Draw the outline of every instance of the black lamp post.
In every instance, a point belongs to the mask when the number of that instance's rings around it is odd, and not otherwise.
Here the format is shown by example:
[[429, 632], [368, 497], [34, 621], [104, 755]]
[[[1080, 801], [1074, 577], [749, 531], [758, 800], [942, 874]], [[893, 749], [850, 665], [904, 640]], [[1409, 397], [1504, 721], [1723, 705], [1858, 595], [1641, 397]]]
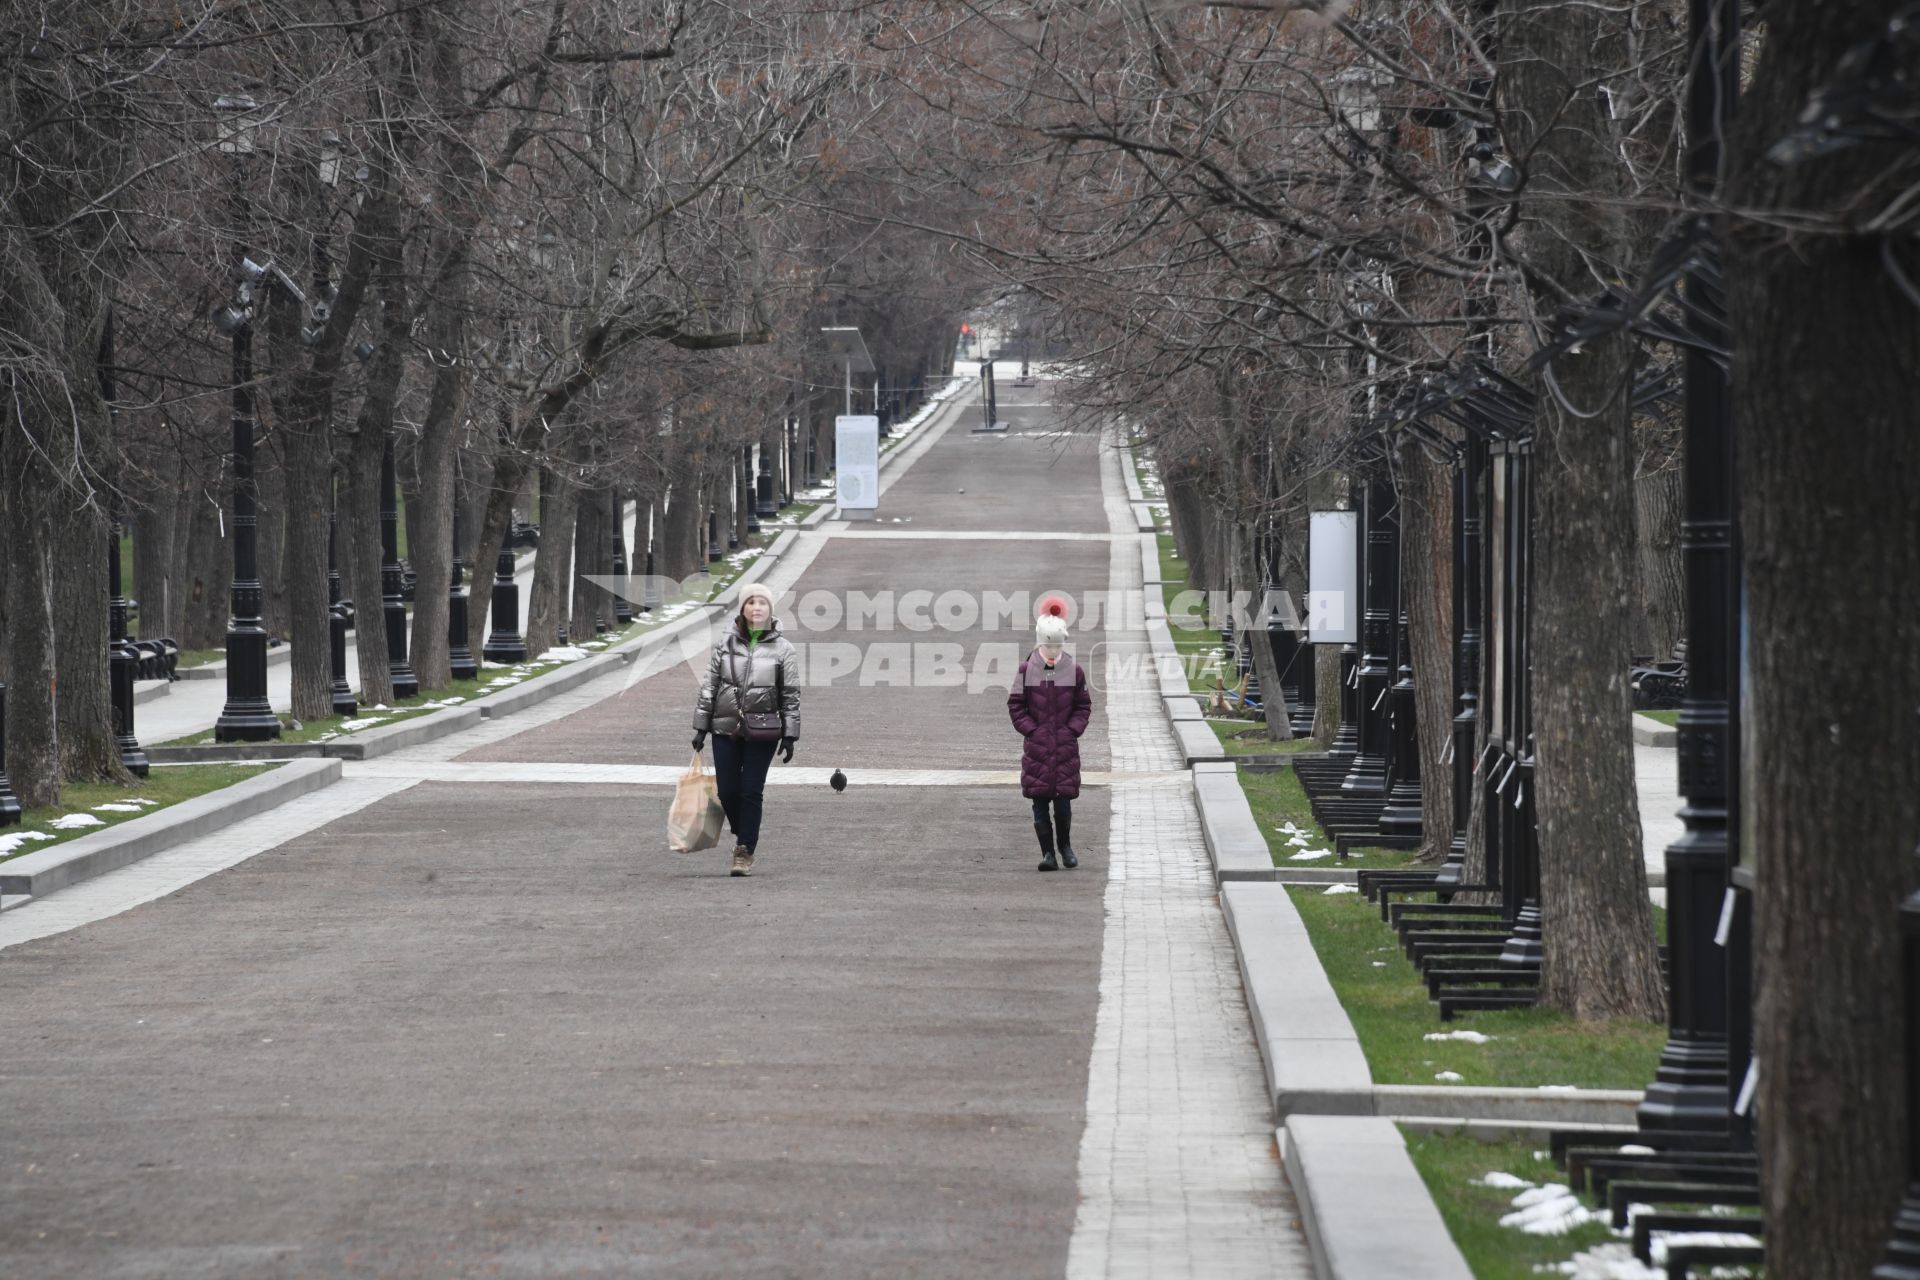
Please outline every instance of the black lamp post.
[[[611, 491], [612, 527], [614, 543], [613, 573], [622, 585], [614, 594], [613, 611], [615, 623], [623, 627], [634, 621], [635, 613], [631, 597], [630, 563], [625, 525], [625, 505], [619, 487], [615, 486]], [[641, 516], [636, 504], [636, 525]]]
[[758, 497], [758, 474], [755, 467], [753, 446], [749, 444], [742, 447], [740, 499], [746, 518], [746, 527], [749, 534], [761, 533], [761, 504]]
[[1466, 838], [1471, 807], [1479, 713], [1481, 585], [1480, 577], [1482, 530], [1480, 491], [1486, 464], [1486, 445], [1477, 432], [1469, 430], [1457, 463], [1454, 488], [1452, 545], [1454, 582], [1451, 597], [1454, 642], [1455, 716], [1452, 722], [1453, 824], [1448, 852], [1437, 883], [1454, 885], [1463, 881], [1466, 850]]
[[390, 672], [396, 700], [410, 698], [420, 693], [419, 681], [409, 665], [407, 646], [407, 620], [404, 602], [403, 570], [399, 562], [397, 546], [398, 510], [393, 440], [390, 433], [383, 446], [381, 508], [383, 614]]
[[708, 526], [708, 543], [706, 561], [710, 564], [719, 561], [722, 557], [722, 552], [719, 540], [719, 525], [717, 509], [710, 508]]
[[1415, 678], [1410, 653], [1410, 624], [1404, 601], [1405, 591], [1402, 583], [1396, 646], [1398, 653], [1396, 679], [1388, 694], [1391, 749], [1389, 759], [1389, 786], [1387, 804], [1378, 822], [1383, 836], [1419, 839], [1423, 830], [1423, 802], [1417, 730]]
[[[1681, 836], [1666, 849], [1670, 1037], [1637, 1115], [1642, 1128], [1727, 1130], [1731, 1111], [1728, 1042], [1728, 958], [1715, 941], [1733, 862], [1728, 787], [1738, 768], [1738, 746], [1731, 731], [1731, 675], [1734, 651], [1732, 602], [1737, 588], [1733, 440], [1726, 373], [1705, 350], [1689, 345], [1684, 352], [1683, 488], [1682, 557], [1687, 607], [1688, 684], [1677, 722]], [[1686, 172], [1688, 188], [1697, 195], [1712, 196], [1720, 166], [1722, 121], [1730, 113], [1738, 79], [1739, 7], [1735, 0], [1693, 0], [1689, 12], [1695, 64], [1690, 70], [1686, 107], [1689, 140]], [[1706, 277], [1696, 269], [1683, 282], [1693, 330], [1719, 348], [1727, 344], [1723, 320]]]
[[[139, 658], [128, 637], [129, 602], [125, 596], [119, 543], [125, 522], [123, 498], [116, 492], [112, 500], [113, 515], [109, 523], [108, 549], [109, 565], [109, 651], [111, 704], [119, 753], [124, 767], [136, 776], [147, 777], [150, 763], [135, 734], [135, 687]], [[109, 309], [102, 334], [99, 363], [99, 379], [110, 417], [117, 417], [115, 386], [112, 373], [114, 328], [113, 312]]]
[[0, 681], [0, 826], [16, 824], [22, 820], [22, 806], [6, 772], [6, 685]]
[[[1339, 721], [1329, 745], [1329, 755], [1350, 760], [1357, 754], [1359, 737], [1359, 711], [1358, 670], [1360, 663], [1360, 649], [1355, 641], [1346, 641], [1339, 650]], [[1362, 484], [1357, 477], [1351, 477], [1349, 483], [1349, 506], [1355, 516], [1355, 594], [1344, 606], [1354, 618], [1363, 607], [1364, 573], [1366, 534]]]
[[452, 525], [452, 564], [448, 606], [449, 669], [452, 679], [467, 680], [478, 678], [479, 666], [471, 652], [468, 638], [469, 626], [469, 593], [464, 582], [466, 566], [463, 553], [461, 508], [457, 492], [453, 502]]
[[[243, 243], [238, 251], [234, 299], [214, 311], [214, 325], [231, 338], [232, 378], [233, 563], [229, 629], [226, 636], [227, 696], [214, 730], [218, 742], [273, 740], [280, 736], [281, 724], [270, 708], [267, 692], [267, 638], [261, 619], [263, 589], [258, 575], [251, 348], [251, 324], [255, 311], [251, 287], [263, 274], [246, 256]], [[222, 117], [219, 149], [236, 157], [236, 169], [252, 150], [258, 103], [244, 95], [226, 95], [213, 104]], [[247, 213], [244, 172], [235, 172], [235, 238], [243, 242]]]
[[483, 657], [488, 661], [504, 664], [518, 664], [527, 661], [528, 651], [519, 627], [519, 590], [515, 581], [515, 557], [510, 543], [503, 541], [497, 559], [491, 595], [491, 619], [488, 635], [483, 647]]
[[[759, 450], [759, 463], [755, 478], [755, 514], [758, 522], [777, 518], [778, 510], [775, 501], [774, 451], [763, 437]], [[780, 431], [784, 442], [784, 425]]]
[[793, 503], [793, 479], [795, 470], [797, 442], [796, 419], [789, 413], [784, 418], [780, 429], [781, 441], [781, 457], [778, 507], [783, 510]]
[[337, 563], [337, 477], [329, 515], [328, 564], [330, 672], [330, 695], [333, 714], [351, 718], [357, 711], [357, 699], [348, 681], [346, 671], [346, 642], [347, 620]]
[[1385, 475], [1377, 470], [1365, 484], [1364, 612], [1362, 622], [1362, 650], [1356, 674], [1358, 733], [1356, 752], [1350, 772], [1342, 784], [1342, 793], [1351, 797], [1384, 797], [1386, 792], [1387, 712], [1385, 703], [1391, 674], [1389, 666], [1398, 572], [1396, 520], [1392, 512], [1392, 492]]
[[1900, 908], [1901, 961], [1905, 1001], [1906, 1090], [1909, 1184], [1898, 1210], [1882, 1262], [1872, 1271], [1872, 1280], [1920, 1280], [1920, 891], [1904, 899]]

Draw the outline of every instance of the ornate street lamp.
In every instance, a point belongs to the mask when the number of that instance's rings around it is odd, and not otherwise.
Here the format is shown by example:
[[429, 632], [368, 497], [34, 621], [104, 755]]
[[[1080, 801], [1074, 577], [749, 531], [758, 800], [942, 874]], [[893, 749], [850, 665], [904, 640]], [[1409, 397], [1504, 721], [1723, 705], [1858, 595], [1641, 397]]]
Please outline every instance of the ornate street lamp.
[[420, 692], [419, 682], [408, 661], [407, 636], [408, 627], [404, 601], [404, 579], [397, 548], [398, 509], [393, 440], [390, 431], [384, 442], [381, 477], [382, 590], [383, 616], [389, 666], [396, 700], [414, 697]]
[[267, 697], [267, 637], [261, 621], [263, 589], [258, 575], [251, 348], [251, 325], [255, 312], [252, 288], [265, 272], [245, 255], [244, 234], [247, 216], [245, 158], [252, 153], [263, 110], [250, 96], [224, 95], [213, 104], [219, 120], [219, 151], [234, 157], [235, 237], [240, 243], [233, 298], [212, 313], [216, 328], [231, 339], [233, 515], [233, 568], [230, 595], [230, 625], [226, 636], [227, 697], [214, 729], [219, 742], [271, 740], [280, 737], [281, 724], [272, 711]]
[[457, 492], [454, 496], [452, 518], [452, 562], [448, 604], [449, 667], [451, 678], [458, 680], [477, 679], [479, 667], [471, 652], [468, 639], [469, 619], [468, 611], [469, 593], [464, 583], [466, 564], [463, 551], [460, 501]]
[[[612, 527], [614, 542], [613, 573], [622, 585], [614, 594], [613, 611], [615, 623], [623, 627], [634, 620], [635, 614], [631, 598], [630, 563], [624, 516], [624, 504], [619, 487], [615, 486], [611, 491]], [[640, 517], [636, 506], [636, 525]]]
[[[118, 749], [123, 766], [136, 776], [148, 777], [150, 763], [135, 734], [135, 688], [139, 657], [128, 637], [129, 602], [125, 596], [119, 543], [125, 523], [124, 498], [116, 491], [112, 500], [112, 512], [108, 532], [109, 590], [109, 651], [111, 704]], [[114, 355], [114, 315], [109, 308], [102, 333], [98, 365], [102, 394], [111, 419], [117, 419], [116, 390], [112, 372]]]
[[337, 562], [337, 477], [332, 480], [329, 519], [328, 562], [330, 677], [330, 697], [333, 714], [351, 718], [357, 711], [357, 699], [347, 679], [346, 666], [346, 641], [347, 619]]

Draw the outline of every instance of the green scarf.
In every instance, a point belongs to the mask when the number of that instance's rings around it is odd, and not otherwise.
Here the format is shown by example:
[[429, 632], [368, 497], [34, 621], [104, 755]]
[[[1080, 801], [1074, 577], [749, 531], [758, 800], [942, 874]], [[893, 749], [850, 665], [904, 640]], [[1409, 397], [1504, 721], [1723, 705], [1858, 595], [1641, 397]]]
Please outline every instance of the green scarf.
[[755, 648], [765, 633], [765, 629], [749, 629], [748, 634], [749, 649]]

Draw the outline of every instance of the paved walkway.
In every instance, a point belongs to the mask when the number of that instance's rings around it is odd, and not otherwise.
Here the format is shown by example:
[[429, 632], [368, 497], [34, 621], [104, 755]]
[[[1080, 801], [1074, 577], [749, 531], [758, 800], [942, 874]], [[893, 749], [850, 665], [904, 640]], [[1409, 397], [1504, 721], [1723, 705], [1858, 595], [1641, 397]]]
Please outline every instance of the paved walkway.
[[[9, 1275], [439, 1275], [1305, 1276], [1309, 1271], [1267, 1122], [1260, 1066], [1185, 782], [1150, 688], [1104, 687], [1082, 749], [1090, 785], [1076, 809], [1080, 870], [1040, 876], [1001, 693], [919, 683], [810, 685], [800, 755], [775, 771], [756, 876], [727, 879], [724, 852], [675, 857], [661, 850], [668, 777], [684, 762], [699, 646], [690, 658], [610, 675], [475, 732], [349, 768], [347, 781], [244, 826], [8, 913], [0, 922], [8, 994], [0, 1022], [0, 1248]], [[801, 536], [770, 577], [786, 602], [812, 590], [1106, 590], [1138, 583], [1114, 462], [1089, 439], [1050, 440], [1044, 389], [1002, 393], [1014, 438], [969, 435], [966, 414], [885, 490], [880, 513], [941, 537], [890, 538], [829, 525]], [[1019, 630], [944, 633], [966, 663], [1031, 637]], [[801, 638], [874, 647], [876, 635], [834, 627]], [[1129, 634], [1077, 626], [1080, 652]], [[853, 779], [843, 795], [817, 781], [837, 764]]]

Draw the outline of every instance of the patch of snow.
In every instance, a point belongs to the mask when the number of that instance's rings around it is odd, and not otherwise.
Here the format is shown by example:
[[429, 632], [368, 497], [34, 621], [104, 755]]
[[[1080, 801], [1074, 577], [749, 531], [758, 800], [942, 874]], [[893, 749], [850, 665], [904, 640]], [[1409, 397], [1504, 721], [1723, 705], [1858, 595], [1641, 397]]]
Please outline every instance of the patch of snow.
[[378, 716], [369, 716], [343, 722], [339, 727], [341, 732], [353, 732], [385, 722], [392, 717]]
[[1571, 1085], [1542, 1085], [1537, 1087], [1539, 1091], [1546, 1091], [1567, 1092], [1576, 1091], [1579, 1086]]
[[1665, 1269], [1657, 1270], [1643, 1265], [1633, 1256], [1630, 1245], [1609, 1241], [1577, 1254], [1570, 1260], [1556, 1264], [1547, 1264], [1539, 1268], [1543, 1273], [1560, 1275], [1576, 1280], [1665, 1280]]
[[108, 802], [93, 806], [93, 812], [138, 813], [143, 809], [138, 804], [115, 802]]
[[1516, 1210], [1500, 1218], [1500, 1225], [1520, 1230], [1531, 1235], [1562, 1235], [1576, 1227], [1592, 1221], [1603, 1220], [1605, 1215], [1589, 1208], [1563, 1184], [1551, 1184], [1522, 1192], [1512, 1202]]
[[29, 841], [48, 841], [54, 839], [53, 835], [35, 830], [27, 830], [0, 835], [0, 855], [11, 854], [16, 849]]
[[1331, 851], [1327, 849], [1304, 849], [1299, 852], [1292, 854], [1289, 859], [1295, 861], [1310, 861], [1331, 856]]
[[1656, 1149], [1638, 1144], [1626, 1144], [1617, 1148], [1618, 1154], [1629, 1155], [1656, 1155]]
[[496, 688], [512, 686], [522, 682], [522, 677], [507, 676], [497, 678], [487, 684], [486, 688]]
[[1533, 1188], [1535, 1184], [1504, 1171], [1490, 1171], [1475, 1181], [1475, 1185], [1501, 1189], [1522, 1190]]
[[1387, 967], [1387, 962], [1373, 961], [1371, 963], [1373, 967]]
[[158, 807], [160, 802], [144, 797], [130, 797], [127, 802], [144, 807]]
[[53, 820], [49, 825], [58, 830], [75, 830], [106, 825], [103, 820], [84, 813], [73, 813]]
[[1464, 1081], [1464, 1077], [1459, 1073], [1449, 1070], [1439, 1072], [1435, 1074], [1434, 1078], [1438, 1081], [1451, 1083]]
[[442, 701], [442, 705], [447, 706], [454, 706], [466, 702], [465, 695], [457, 695], [448, 697]]
[[389, 711], [392, 709], [385, 704], [377, 704], [372, 707], [366, 709], [372, 711]]
[[1330, 896], [1342, 894], [1358, 894], [1357, 884], [1333, 884], [1323, 891], [1323, 896]]
[[1423, 1038], [1428, 1041], [1462, 1041], [1475, 1044], [1486, 1044], [1491, 1037], [1479, 1032], [1471, 1030], [1458, 1030], [1449, 1032], [1426, 1033]]

